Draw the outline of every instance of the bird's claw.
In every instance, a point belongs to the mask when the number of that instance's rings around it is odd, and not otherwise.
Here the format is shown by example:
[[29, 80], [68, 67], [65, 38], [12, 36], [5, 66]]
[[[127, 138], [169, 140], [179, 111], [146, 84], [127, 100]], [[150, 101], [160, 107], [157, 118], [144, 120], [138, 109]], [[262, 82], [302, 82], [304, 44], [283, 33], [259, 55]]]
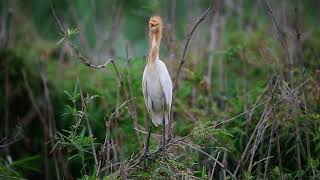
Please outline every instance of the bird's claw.
[[152, 153], [151, 155], [150, 151], [146, 151], [141, 157], [139, 163], [141, 163], [143, 161], [147, 160], [151, 160], [152, 158]]
[[144, 157], [143, 155], [144, 159], [152, 160], [150, 159], [152, 159], [152, 155], [151, 155], [150, 151], [146, 151], [148, 152], [145, 152]]
[[141, 157], [139, 164], [143, 161], [144, 163], [144, 169], [146, 172], [147, 168], [147, 165], [146, 160], [152, 160], [152, 153], [151, 155], [150, 151], [145, 151], [144, 155], [142, 156]]

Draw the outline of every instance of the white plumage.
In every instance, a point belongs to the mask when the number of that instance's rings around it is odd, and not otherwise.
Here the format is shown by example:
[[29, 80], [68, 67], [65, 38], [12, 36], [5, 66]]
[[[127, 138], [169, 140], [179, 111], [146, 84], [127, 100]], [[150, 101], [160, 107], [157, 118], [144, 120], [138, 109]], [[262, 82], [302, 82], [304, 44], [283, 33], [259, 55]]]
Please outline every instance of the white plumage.
[[172, 99], [172, 82], [165, 64], [157, 57], [156, 61], [153, 63], [148, 63], [145, 68], [143, 75], [143, 79], [142, 88], [146, 106], [151, 118], [154, 125], [157, 126], [162, 124], [164, 117], [165, 121], [165, 124], [168, 124], [170, 116], [171, 107]]

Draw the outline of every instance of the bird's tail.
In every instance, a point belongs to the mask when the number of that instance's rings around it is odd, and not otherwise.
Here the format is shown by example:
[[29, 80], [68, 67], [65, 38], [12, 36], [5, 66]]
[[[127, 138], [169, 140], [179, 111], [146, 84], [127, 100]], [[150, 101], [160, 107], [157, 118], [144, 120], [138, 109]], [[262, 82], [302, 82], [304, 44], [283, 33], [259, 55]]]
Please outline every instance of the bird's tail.
[[163, 118], [165, 118], [165, 124], [167, 125], [169, 121], [169, 117], [168, 115], [170, 114], [162, 112], [160, 113], [153, 112], [151, 111], [150, 113], [153, 124], [157, 127], [158, 125], [162, 125], [163, 123]]

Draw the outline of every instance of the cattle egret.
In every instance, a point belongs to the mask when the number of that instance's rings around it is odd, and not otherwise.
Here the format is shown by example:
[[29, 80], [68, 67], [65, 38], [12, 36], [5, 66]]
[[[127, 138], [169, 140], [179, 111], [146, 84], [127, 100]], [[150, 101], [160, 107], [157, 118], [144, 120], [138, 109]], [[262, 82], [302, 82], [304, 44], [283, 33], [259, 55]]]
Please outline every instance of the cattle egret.
[[[142, 84], [143, 93], [146, 106], [148, 112], [153, 123], [156, 127], [159, 125], [163, 125], [163, 140], [161, 148], [165, 146], [166, 142], [166, 131], [165, 127], [169, 121], [171, 108], [172, 98], [172, 82], [169, 74], [165, 64], [159, 58], [159, 52], [163, 26], [161, 17], [157, 16], [152, 16], [149, 21], [149, 53], [148, 62], [144, 70]], [[145, 154], [150, 154], [148, 148], [151, 129], [151, 126], [150, 126], [147, 140], [145, 150]]]

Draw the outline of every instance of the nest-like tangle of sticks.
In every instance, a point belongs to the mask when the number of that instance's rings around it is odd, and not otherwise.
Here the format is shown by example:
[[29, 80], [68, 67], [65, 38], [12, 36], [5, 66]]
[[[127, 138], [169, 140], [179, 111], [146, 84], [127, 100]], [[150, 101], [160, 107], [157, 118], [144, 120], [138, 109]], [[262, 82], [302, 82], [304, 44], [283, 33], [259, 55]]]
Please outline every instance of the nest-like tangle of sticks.
[[123, 178], [128, 179], [198, 179], [193, 175], [193, 171], [189, 168], [192, 166], [186, 167], [188, 166], [185, 159], [177, 155], [181, 148], [175, 145], [173, 145], [164, 150], [159, 153], [152, 153], [151, 158], [147, 159], [141, 159], [143, 151], [137, 155], [126, 162], [121, 170], [119, 170], [117, 174]]

